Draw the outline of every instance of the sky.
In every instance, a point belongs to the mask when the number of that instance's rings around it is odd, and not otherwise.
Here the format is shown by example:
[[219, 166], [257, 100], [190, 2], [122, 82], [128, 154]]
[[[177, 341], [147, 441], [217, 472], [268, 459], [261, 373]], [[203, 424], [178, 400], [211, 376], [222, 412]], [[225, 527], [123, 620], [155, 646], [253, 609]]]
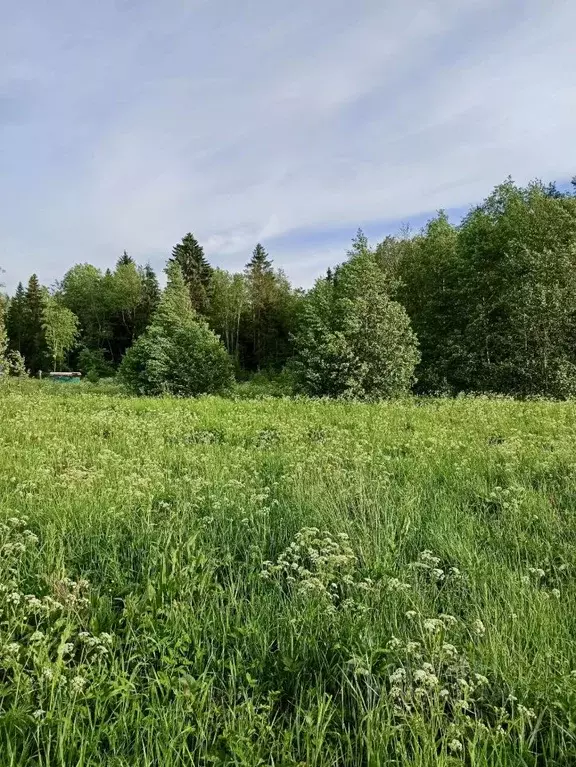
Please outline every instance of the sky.
[[125, 248], [137, 261], [162, 269], [173, 245], [189, 230], [197, 236], [213, 265], [241, 270], [258, 240], [295, 283], [306, 287], [329, 266], [341, 261], [358, 226], [375, 241], [409, 223], [417, 229], [440, 207], [449, 211], [455, 220], [509, 175], [521, 184], [533, 178], [566, 182], [576, 173], [576, 69], [574, 49], [575, 0], [208, 0], [28, 0], [21, 2], [0, 1], [0, 265], [8, 291], [35, 271], [49, 285], [76, 262], [91, 262], [103, 268], [112, 266]]

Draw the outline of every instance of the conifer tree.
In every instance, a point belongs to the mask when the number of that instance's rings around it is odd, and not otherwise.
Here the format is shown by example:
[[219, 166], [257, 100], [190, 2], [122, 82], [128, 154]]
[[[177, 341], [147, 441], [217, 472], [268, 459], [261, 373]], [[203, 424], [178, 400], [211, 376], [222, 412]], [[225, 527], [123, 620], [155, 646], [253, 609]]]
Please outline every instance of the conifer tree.
[[141, 284], [141, 299], [136, 312], [135, 338], [136, 338], [144, 332], [149, 325], [160, 301], [161, 295], [158, 279], [154, 270], [148, 263], [143, 269], [139, 269]]
[[172, 250], [171, 263], [176, 263], [180, 266], [185, 283], [188, 288], [193, 308], [203, 315], [207, 315], [209, 306], [209, 291], [212, 273], [212, 269], [206, 258], [202, 247], [192, 233], [188, 233]]
[[0, 293], [0, 377], [6, 374], [7, 363], [6, 356], [8, 345], [8, 340], [5, 325], [5, 297]]
[[128, 255], [126, 250], [124, 250], [123, 255], [119, 257], [116, 266], [117, 268], [121, 266], [135, 265], [135, 261]]
[[297, 302], [297, 298], [283, 272], [274, 270], [272, 261], [262, 245], [258, 243], [254, 249], [251, 259], [246, 265], [244, 272], [247, 286], [248, 298], [248, 309], [244, 324], [244, 364], [248, 369], [257, 370], [269, 368], [281, 368], [291, 352], [291, 333], [294, 328], [294, 320]]
[[43, 326], [43, 312], [45, 300], [45, 293], [39, 282], [37, 275], [33, 274], [30, 278], [25, 294], [24, 313], [24, 332], [21, 351], [32, 374], [36, 374], [40, 370], [46, 370], [49, 363], [48, 351]]
[[14, 296], [11, 298], [5, 320], [8, 339], [9, 348], [14, 351], [22, 352], [22, 346], [24, 342], [26, 329], [26, 295], [22, 282], [19, 282]]

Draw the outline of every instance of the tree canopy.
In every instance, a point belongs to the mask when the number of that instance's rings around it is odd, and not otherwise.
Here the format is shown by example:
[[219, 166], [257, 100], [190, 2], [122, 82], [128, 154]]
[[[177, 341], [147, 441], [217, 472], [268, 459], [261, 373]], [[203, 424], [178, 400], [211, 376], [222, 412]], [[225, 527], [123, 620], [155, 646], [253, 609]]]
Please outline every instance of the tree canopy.
[[[294, 288], [261, 243], [256, 244], [242, 272], [231, 272], [211, 266], [194, 234], [187, 233], [173, 249], [168, 261], [166, 290], [162, 290], [152, 266], [140, 267], [125, 250], [112, 269], [104, 271], [88, 263], [74, 265], [51, 292], [41, 286], [36, 275], [18, 286], [3, 312], [7, 351], [24, 357], [26, 367], [34, 374], [48, 366], [54, 354], [54, 340], [46, 320], [46, 305], [65, 308], [77, 318], [77, 339], [58, 348], [59, 364], [75, 366], [92, 375], [111, 375], [121, 366], [122, 374], [148, 377], [139, 387], [148, 391], [200, 392], [224, 388], [232, 362], [239, 377], [261, 371], [274, 374], [286, 369], [294, 372], [299, 388], [314, 395], [371, 398], [394, 396], [411, 389], [423, 393], [491, 392], [523, 396], [571, 397], [576, 394], [576, 183], [573, 192], [553, 184], [534, 182], [522, 187], [507, 179], [455, 224], [440, 210], [418, 233], [404, 230], [371, 246], [360, 230], [342, 264], [333, 266], [308, 292]], [[22, 359], [14, 357], [16, 367], [22, 368]]]

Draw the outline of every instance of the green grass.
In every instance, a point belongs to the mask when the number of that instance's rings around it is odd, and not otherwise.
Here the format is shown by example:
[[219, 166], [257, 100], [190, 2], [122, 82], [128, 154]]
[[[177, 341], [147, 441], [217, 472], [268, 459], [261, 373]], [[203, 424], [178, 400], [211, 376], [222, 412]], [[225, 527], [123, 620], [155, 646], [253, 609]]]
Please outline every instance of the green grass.
[[195, 401], [132, 399], [81, 387], [6, 385], [0, 388], [0, 674], [0, 766], [274, 765], [278, 767], [419, 765], [572, 765], [576, 763], [576, 454], [576, 409], [573, 404], [479, 399], [417, 400], [371, 405], [265, 399], [255, 402], [208, 398]]

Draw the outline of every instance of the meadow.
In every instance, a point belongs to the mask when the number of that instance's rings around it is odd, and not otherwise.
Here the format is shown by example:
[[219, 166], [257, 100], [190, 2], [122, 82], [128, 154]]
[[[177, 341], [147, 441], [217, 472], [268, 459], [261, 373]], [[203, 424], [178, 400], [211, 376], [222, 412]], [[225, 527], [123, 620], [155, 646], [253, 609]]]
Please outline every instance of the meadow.
[[352, 767], [482, 765], [572, 765], [576, 763], [576, 407], [570, 403], [479, 398], [405, 400], [374, 405], [285, 399], [133, 399], [84, 387], [22, 384], [0, 386], [0, 766], [135, 766]]

